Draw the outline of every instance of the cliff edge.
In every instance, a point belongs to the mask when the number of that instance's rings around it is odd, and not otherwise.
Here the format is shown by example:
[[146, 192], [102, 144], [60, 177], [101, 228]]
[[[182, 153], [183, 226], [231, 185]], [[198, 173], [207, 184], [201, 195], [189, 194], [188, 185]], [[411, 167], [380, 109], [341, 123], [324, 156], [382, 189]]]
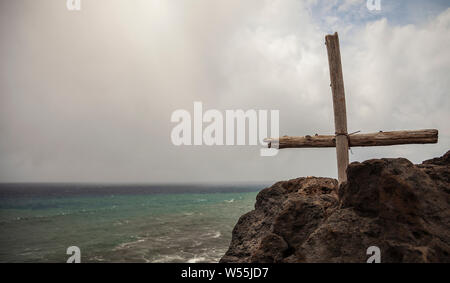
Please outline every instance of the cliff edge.
[[366, 262], [368, 257], [366, 253], [368, 246], [379, 246], [381, 253], [381, 262], [450, 262], [450, 151], [441, 157], [425, 161], [421, 164], [415, 165], [403, 158], [391, 159], [376, 159], [350, 164], [347, 171], [348, 181], [339, 188], [336, 179], [309, 177], [279, 182], [257, 194], [255, 209], [241, 217], [233, 230], [230, 247], [220, 262], [256, 262], [261, 263], [284, 262]]

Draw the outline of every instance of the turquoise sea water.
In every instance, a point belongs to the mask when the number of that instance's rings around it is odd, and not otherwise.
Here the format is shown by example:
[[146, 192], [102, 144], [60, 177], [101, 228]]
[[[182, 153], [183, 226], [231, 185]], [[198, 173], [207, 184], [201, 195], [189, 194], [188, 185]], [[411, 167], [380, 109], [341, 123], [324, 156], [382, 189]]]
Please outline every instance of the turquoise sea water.
[[217, 262], [227, 249], [231, 238], [231, 231], [241, 215], [253, 209], [257, 192], [264, 186], [198, 187], [193, 186], [173, 188], [167, 185], [163, 188], [155, 186], [110, 186], [50, 185], [0, 185], [0, 262], [65, 262], [69, 256], [65, 250], [70, 246], [78, 246], [81, 251], [81, 262]]

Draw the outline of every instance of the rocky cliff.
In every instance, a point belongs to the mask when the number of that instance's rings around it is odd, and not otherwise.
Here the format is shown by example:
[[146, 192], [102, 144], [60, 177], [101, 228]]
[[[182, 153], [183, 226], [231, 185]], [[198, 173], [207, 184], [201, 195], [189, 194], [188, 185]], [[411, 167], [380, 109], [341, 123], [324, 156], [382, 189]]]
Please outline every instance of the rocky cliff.
[[406, 159], [378, 159], [351, 163], [347, 169], [348, 181], [339, 187], [335, 179], [308, 177], [279, 182], [263, 190], [258, 194], [254, 210], [242, 216], [234, 228], [229, 249], [220, 262], [257, 262], [261, 263], [284, 262], [366, 262], [368, 257], [366, 253], [368, 246], [379, 246], [381, 253], [381, 262], [450, 262], [450, 151], [443, 156], [415, 165]]

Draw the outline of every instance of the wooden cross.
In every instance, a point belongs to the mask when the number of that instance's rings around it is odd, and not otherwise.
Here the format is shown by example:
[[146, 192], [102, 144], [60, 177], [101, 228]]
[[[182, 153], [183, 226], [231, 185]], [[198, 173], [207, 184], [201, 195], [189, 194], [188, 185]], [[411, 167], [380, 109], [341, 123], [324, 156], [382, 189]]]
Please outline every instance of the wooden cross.
[[349, 147], [384, 146], [404, 144], [416, 144], [437, 143], [438, 139], [438, 130], [434, 129], [407, 131], [399, 131], [383, 132], [364, 134], [348, 134], [347, 129], [347, 124], [345, 95], [341, 60], [338, 33], [337, 32], [333, 35], [326, 35], [325, 40], [327, 48], [333, 101], [335, 130], [335, 135], [319, 135], [299, 137], [294, 137], [284, 136], [276, 139], [272, 138], [265, 139], [268, 143], [268, 147], [283, 149], [284, 148], [299, 148], [322, 147], [336, 147], [338, 174], [339, 185], [347, 180], [346, 170], [349, 163], [349, 157], [348, 153]]

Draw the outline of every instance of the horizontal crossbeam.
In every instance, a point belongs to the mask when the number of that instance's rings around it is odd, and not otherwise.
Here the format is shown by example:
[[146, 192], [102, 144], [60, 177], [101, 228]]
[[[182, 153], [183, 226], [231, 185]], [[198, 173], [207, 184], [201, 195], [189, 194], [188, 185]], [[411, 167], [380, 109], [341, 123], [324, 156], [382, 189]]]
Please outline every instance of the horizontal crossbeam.
[[[388, 146], [406, 144], [420, 144], [437, 143], [438, 139], [438, 130], [434, 129], [425, 129], [423, 130], [399, 131], [379, 132], [375, 133], [347, 135], [350, 147]], [[310, 136], [306, 136], [284, 136], [277, 139], [269, 138], [264, 141], [268, 143], [268, 147], [283, 149], [284, 148], [295, 148], [336, 147], [336, 135], [318, 135]]]

